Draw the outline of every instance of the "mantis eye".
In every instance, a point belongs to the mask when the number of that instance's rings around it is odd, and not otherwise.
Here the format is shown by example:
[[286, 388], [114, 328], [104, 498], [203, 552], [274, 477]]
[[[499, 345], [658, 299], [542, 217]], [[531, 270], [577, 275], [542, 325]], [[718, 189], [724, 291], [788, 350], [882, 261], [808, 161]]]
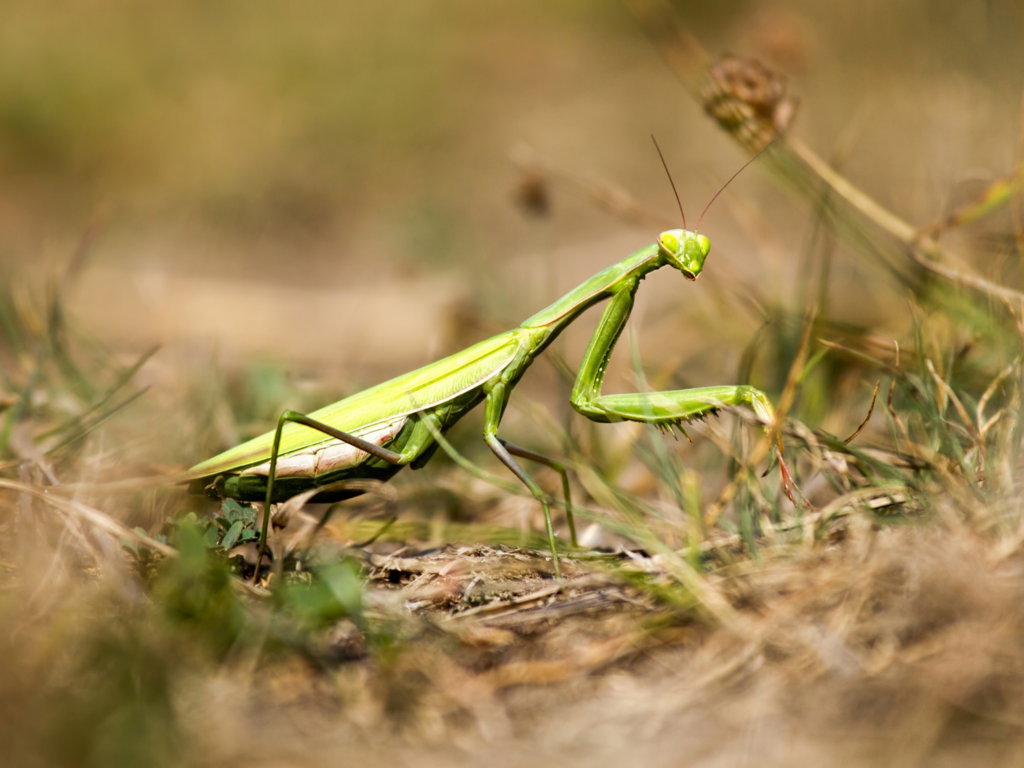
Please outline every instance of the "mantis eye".
[[662, 247], [671, 254], [677, 255], [679, 252], [680, 246], [678, 238], [674, 235], [668, 232], [664, 232], [659, 238], [659, 241]]

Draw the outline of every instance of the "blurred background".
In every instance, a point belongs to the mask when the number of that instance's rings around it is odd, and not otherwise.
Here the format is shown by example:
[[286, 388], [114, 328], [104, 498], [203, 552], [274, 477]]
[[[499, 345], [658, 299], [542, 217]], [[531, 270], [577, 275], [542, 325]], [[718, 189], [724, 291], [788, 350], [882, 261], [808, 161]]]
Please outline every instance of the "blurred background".
[[[401, 372], [521, 320], [598, 270], [654, 239], [658, 224], [625, 222], [570, 187], [544, 186], [542, 211], [523, 208], [523, 184], [538, 182], [522, 169], [536, 159], [581, 179], [617, 186], [666, 225], [678, 223], [673, 197], [649, 136], [659, 137], [691, 220], [746, 158], [689, 98], [625, 6], [618, 2], [242, 3], [144, 3], [92, 1], [48, 4], [5, 2], [0, 30], [0, 260], [6, 271], [35, 276], [64, 269], [87, 237], [89, 250], [68, 301], [77, 323], [111, 345], [141, 349], [152, 343], [204, 345], [223, 363], [269, 356], [354, 386]], [[730, 2], [676, 3], [681, 20], [713, 55], [729, 51], [760, 58], [784, 75], [801, 102], [792, 130], [826, 158], [838, 151], [846, 176], [911, 223], [927, 224], [1013, 166], [1019, 143], [1021, 5], [1017, 2]], [[785, 297], [794, 287], [810, 225], [809, 208], [781, 195], [753, 167], [720, 199], [702, 227], [714, 246], [703, 281]], [[636, 319], [642, 353], [707, 347], [709, 377], [734, 376], [735, 353], [709, 334], [708, 288], [659, 273], [644, 285]], [[864, 279], [853, 260], [838, 261], [832, 312], [838, 318], [875, 325], [906, 319], [874, 278]], [[567, 341], [570, 359], [577, 359], [593, 318]], [[464, 314], [484, 320], [485, 328], [466, 327]]]

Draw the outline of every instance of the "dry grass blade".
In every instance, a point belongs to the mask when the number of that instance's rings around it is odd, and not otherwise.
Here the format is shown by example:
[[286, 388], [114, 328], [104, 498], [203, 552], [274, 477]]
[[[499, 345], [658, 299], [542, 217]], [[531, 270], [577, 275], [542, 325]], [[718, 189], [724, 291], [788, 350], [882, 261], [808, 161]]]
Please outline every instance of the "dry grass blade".
[[[368, 479], [364, 480], [346, 480], [313, 489], [293, 497], [277, 507], [272, 513], [273, 528], [289, 528], [292, 520], [300, 516], [303, 508], [309, 501], [319, 494], [345, 490], [357, 491], [375, 496], [383, 500], [389, 514], [393, 514], [398, 498], [397, 490], [392, 485], [377, 480]], [[279, 537], [270, 544], [277, 568], [281, 566], [285, 557], [298, 550], [306, 550], [310, 548], [317, 534], [327, 524], [334, 505], [318, 519], [303, 514], [302, 526], [297, 532], [288, 534], [287, 539]], [[355, 546], [359, 547], [366, 546], [380, 536], [395, 520], [394, 516], [366, 542]]]
[[881, 369], [893, 371], [896, 369], [883, 361], [875, 357], [864, 352], [831, 340], [819, 337], [816, 341], [825, 346], [848, 354]]
[[389, 511], [393, 511], [398, 499], [398, 494], [393, 485], [376, 480], [367, 479], [363, 480], [346, 480], [313, 489], [293, 497], [277, 507], [272, 516], [273, 522], [283, 527], [287, 526], [292, 516], [299, 511], [314, 497], [319, 494], [345, 490], [355, 491], [376, 496], [383, 500], [387, 506]]
[[[126, 539], [142, 545], [166, 557], [178, 557], [178, 552], [174, 548], [136, 530], [129, 528], [111, 516], [79, 501], [65, 498], [34, 487], [6, 480], [0, 480], [0, 487], [38, 498], [67, 517], [65, 519], [71, 525], [73, 533], [77, 528], [77, 521], [85, 522], [119, 541]], [[258, 586], [248, 584], [239, 579], [232, 578], [232, 586], [260, 597], [266, 597], [270, 593]]]
[[51, 489], [52, 492], [68, 495], [97, 493], [110, 494], [130, 494], [187, 483], [193, 479], [192, 475], [187, 472], [179, 472], [171, 474], [159, 475], [107, 482], [93, 482], [67, 483]]
[[[984, 441], [978, 430], [979, 426], [974, 423], [959, 398], [948, 384], [937, 372], [930, 358], [926, 363], [927, 369], [944, 396], [949, 398], [963, 423], [983, 455], [985, 451]], [[944, 409], [940, 402], [939, 407], [940, 412]]]
[[499, 600], [460, 612], [449, 617], [448, 621], [456, 622], [484, 615], [490, 616], [513, 611], [536, 602], [571, 589], [583, 589], [598, 586], [605, 586], [614, 582], [609, 576], [602, 574], [593, 574], [585, 576], [564, 580], [558, 584], [515, 597], [510, 600]]
[[777, 410], [778, 418], [773, 429], [773, 438], [780, 430], [779, 422], [783, 420], [793, 404], [799, 384], [803, 375], [810, 346], [811, 338], [819, 309], [815, 306], [806, 316], [804, 320], [801, 337], [782, 392]]
[[863, 429], [865, 427], [872, 416], [880, 386], [881, 380], [878, 380], [875, 386], [867, 414], [855, 430], [848, 437], [844, 439], [844, 443], [850, 443]]
[[775, 418], [766, 441], [756, 448], [752, 459], [755, 464], [764, 458], [774, 444], [778, 444], [778, 457], [784, 490], [795, 506], [802, 502], [807, 509], [812, 507], [790, 476], [782, 456], [782, 425], [794, 401], [797, 389], [804, 374], [812, 334], [818, 311], [817, 305], [806, 315], [799, 344], [788, 374], [786, 382], [779, 400]]
[[[87, 419], [106, 405], [138, 372], [160, 349], [160, 345], [155, 345], [141, 355], [131, 366], [118, 376], [117, 380], [110, 386], [106, 392], [90, 405], [87, 409], [53, 428], [35, 436], [36, 441], [42, 441], [61, 432], [74, 428], [83, 428]], [[108, 417], [102, 416], [89, 425], [89, 429], [93, 429]], [[128, 404], [129, 400], [110, 410], [110, 414]], [[56, 450], [61, 446], [56, 446], [48, 450]]]
[[122, 410], [145, 394], [149, 388], [145, 387], [126, 398], [82, 427], [46, 451], [46, 455], [50, 456], [58, 453], [65, 448], [84, 438], [91, 432], [116, 415]]
[[120, 538], [124, 538], [145, 546], [166, 556], [175, 556], [177, 552], [173, 548], [137, 531], [130, 529], [109, 515], [76, 500], [64, 498], [34, 487], [6, 480], [0, 480], [0, 487], [30, 495], [42, 500], [52, 507], [64, 513], [85, 521], [108, 534]]
[[[891, 485], [893, 486], [873, 486], [859, 489], [840, 495], [819, 511], [797, 517], [787, 518], [773, 525], [772, 529], [776, 532], [785, 532], [803, 529], [812, 532], [821, 525], [849, 515], [860, 509], [868, 509], [872, 511], [880, 511], [890, 507], [904, 505], [912, 501], [911, 489], [905, 486]], [[693, 547], [689, 547], [679, 550], [680, 556], [687, 557], [695, 552], [702, 554], [719, 550], [736, 549], [742, 546], [744, 540], [740, 534], [730, 534], [710, 538]]]
[[981, 435], [983, 438], [990, 425], [995, 421], [985, 419], [985, 411], [989, 401], [996, 392], [1001, 384], [1014, 370], [1019, 365], [1019, 361], [1016, 361], [1002, 370], [992, 381], [986, 389], [979, 400], [976, 409], [976, 422], [979, 426]]
[[908, 443], [912, 442], [908, 431], [902, 420], [893, 405], [893, 399], [895, 391], [897, 378], [900, 372], [900, 349], [898, 341], [894, 340], [895, 354], [895, 359], [894, 374], [891, 380], [890, 387], [887, 399], [887, 410], [894, 422], [896, 424], [904, 438]]
[[1019, 166], [1013, 173], [993, 181], [978, 195], [971, 201], [939, 220], [920, 229], [920, 237], [935, 237], [948, 230], [965, 226], [986, 216], [1007, 203], [1018, 194], [1021, 184], [1021, 169]]
[[486, 674], [486, 679], [495, 689], [527, 685], [548, 685], [572, 680], [593, 672], [623, 658], [641, 653], [643, 642], [648, 637], [646, 632], [634, 632], [592, 643], [580, 649], [570, 658], [539, 661], [522, 661], [506, 664]]

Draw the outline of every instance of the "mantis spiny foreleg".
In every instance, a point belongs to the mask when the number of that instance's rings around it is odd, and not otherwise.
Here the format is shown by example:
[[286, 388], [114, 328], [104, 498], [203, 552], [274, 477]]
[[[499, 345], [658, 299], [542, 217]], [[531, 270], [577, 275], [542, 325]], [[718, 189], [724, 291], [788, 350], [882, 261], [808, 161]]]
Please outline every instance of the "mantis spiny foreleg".
[[775, 413], [765, 393], [749, 385], [717, 386], [662, 392], [603, 395], [601, 391], [606, 370], [614, 347], [625, 326], [632, 308], [638, 280], [634, 279], [620, 283], [606, 307], [582, 361], [572, 393], [571, 402], [576, 410], [594, 421], [611, 422], [626, 420], [672, 426], [713, 414], [725, 406], [745, 406], [751, 408], [759, 418], [766, 422], [765, 430], [770, 430]]

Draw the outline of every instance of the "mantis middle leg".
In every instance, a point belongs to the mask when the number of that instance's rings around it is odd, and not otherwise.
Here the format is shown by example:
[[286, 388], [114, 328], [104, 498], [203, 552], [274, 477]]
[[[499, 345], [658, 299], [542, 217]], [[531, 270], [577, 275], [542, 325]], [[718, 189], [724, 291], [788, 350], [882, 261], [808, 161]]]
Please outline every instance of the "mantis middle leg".
[[520, 447], [498, 437], [499, 441], [511, 455], [537, 462], [549, 467], [561, 476], [567, 518], [570, 534], [570, 540], [573, 547], [578, 546], [572, 506], [571, 495], [567, 472], [564, 465], [542, 454]]
[[552, 562], [556, 578], [560, 578], [560, 569], [554, 530], [547, 495], [543, 490], [520, 466], [512, 456], [516, 456], [544, 464], [558, 472], [562, 478], [566, 509], [572, 545], [576, 547], [576, 535], [567, 473], [563, 465], [543, 455], [517, 446], [497, 437], [497, 430], [508, 399], [505, 382], [498, 382], [488, 392], [485, 404], [485, 416], [484, 439], [495, 455], [528, 489], [542, 507], [548, 540], [552, 555]]

